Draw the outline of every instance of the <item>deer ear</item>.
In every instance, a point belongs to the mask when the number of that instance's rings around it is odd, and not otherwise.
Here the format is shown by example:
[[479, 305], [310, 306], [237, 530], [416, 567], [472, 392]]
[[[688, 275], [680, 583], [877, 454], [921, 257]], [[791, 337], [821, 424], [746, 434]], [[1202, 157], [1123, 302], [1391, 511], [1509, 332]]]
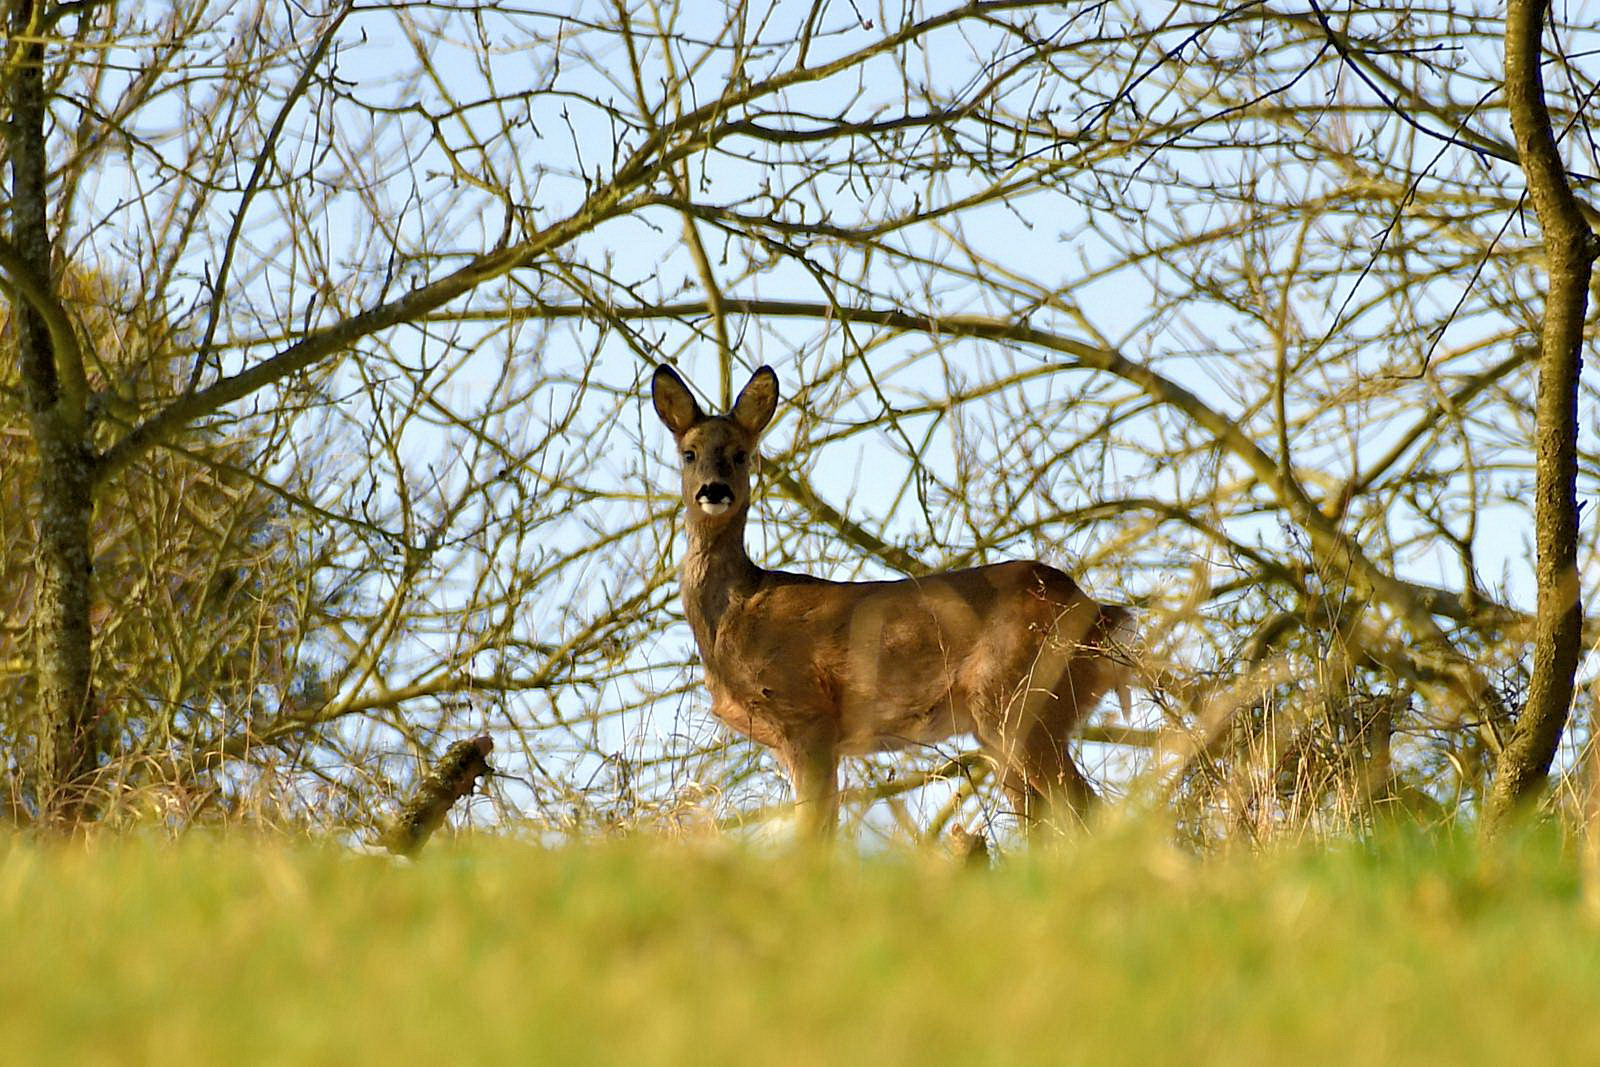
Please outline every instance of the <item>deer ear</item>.
[[675, 436], [680, 436], [704, 417], [703, 413], [682, 378], [666, 364], [657, 365], [652, 381], [652, 396], [654, 407], [661, 420]]
[[778, 379], [771, 367], [764, 365], [755, 372], [738, 397], [730, 414], [736, 423], [753, 436], [759, 436], [770, 422], [775, 412], [778, 399]]

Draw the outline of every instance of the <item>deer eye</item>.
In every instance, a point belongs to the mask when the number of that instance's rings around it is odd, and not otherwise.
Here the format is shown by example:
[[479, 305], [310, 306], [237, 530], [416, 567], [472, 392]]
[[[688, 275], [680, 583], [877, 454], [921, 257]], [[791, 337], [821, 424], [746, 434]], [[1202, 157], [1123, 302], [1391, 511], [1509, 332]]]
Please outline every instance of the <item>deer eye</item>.
[[684, 463], [693, 463], [696, 459], [696, 455], [695, 451], [691, 449], [683, 450], [682, 456]]
[[744, 465], [748, 459], [748, 453], [743, 450], [737, 450], [734, 454], [733, 458], [735, 463], [739, 465]]

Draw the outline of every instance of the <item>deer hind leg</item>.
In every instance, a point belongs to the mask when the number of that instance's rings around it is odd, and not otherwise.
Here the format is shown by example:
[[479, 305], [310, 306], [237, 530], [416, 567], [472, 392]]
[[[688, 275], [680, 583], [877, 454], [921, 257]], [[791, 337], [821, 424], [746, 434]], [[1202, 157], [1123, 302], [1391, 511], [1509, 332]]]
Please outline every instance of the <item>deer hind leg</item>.
[[[1060, 829], [1083, 825], [1099, 798], [1072, 758], [1068, 733], [1047, 719], [1034, 724], [1021, 747], [1018, 772], [1027, 794], [1019, 808], [1031, 825], [1046, 822]], [[1013, 801], [1017, 801], [1018, 786], [1012, 786]]]
[[1106, 689], [1106, 679], [1094, 658], [1075, 650], [1048, 650], [1040, 655], [1029, 685], [1013, 699], [997, 731], [979, 737], [1002, 770], [1001, 782], [1019, 817], [1031, 828], [1047, 822], [1061, 829], [1084, 824], [1098, 796], [1071, 756], [1070, 737]]
[[829, 734], [817, 733], [803, 738], [793, 738], [778, 749], [778, 754], [786, 769], [794, 790], [798, 823], [802, 836], [811, 839], [824, 839], [830, 837], [836, 826], [838, 802], [837, 781], [837, 741]]
[[999, 767], [1001, 784], [1015, 814], [1030, 832], [1048, 825], [1062, 830], [1083, 825], [1099, 798], [1071, 756], [1068, 734], [1053, 728], [1049, 720], [1036, 720], [1022, 730], [1001, 738], [982, 738], [985, 749]]

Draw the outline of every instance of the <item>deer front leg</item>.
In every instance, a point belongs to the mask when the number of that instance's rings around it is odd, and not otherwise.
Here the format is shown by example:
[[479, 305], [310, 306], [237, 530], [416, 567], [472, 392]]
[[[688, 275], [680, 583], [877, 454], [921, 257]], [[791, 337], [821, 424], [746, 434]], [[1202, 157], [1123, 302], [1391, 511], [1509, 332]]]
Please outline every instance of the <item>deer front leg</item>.
[[818, 736], [794, 741], [780, 749], [779, 754], [789, 775], [795, 795], [797, 820], [802, 837], [813, 840], [823, 840], [831, 836], [835, 828], [838, 802], [837, 785], [837, 750], [833, 738]]

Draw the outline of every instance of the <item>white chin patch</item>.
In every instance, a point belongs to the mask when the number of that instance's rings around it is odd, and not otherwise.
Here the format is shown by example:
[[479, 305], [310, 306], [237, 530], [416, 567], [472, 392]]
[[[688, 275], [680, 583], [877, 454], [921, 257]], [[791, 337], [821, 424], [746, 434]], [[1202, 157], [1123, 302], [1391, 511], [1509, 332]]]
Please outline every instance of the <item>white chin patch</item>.
[[721, 501], [714, 502], [701, 500], [697, 500], [698, 505], [707, 515], [714, 516], [719, 516], [730, 510], [731, 504]]

